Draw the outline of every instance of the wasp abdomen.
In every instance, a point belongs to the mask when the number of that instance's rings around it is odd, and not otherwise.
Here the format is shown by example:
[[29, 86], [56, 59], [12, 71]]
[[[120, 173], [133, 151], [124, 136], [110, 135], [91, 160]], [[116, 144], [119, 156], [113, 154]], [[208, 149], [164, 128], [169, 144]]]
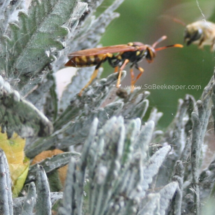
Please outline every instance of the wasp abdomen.
[[106, 54], [99, 54], [101, 55], [89, 56], [75, 56], [70, 59], [65, 65], [66, 66], [79, 67], [94, 66], [106, 60], [107, 56]]

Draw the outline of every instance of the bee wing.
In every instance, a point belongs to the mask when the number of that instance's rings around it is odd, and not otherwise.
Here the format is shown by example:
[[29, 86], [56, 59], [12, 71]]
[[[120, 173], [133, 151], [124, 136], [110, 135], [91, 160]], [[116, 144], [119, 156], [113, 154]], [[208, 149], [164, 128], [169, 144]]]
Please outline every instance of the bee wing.
[[183, 21], [186, 25], [195, 21], [203, 19], [208, 19], [213, 15], [215, 7], [215, 1], [209, 0], [200, 0], [196, 1], [192, 1], [179, 4], [165, 11], [161, 18], [170, 19], [177, 19]]

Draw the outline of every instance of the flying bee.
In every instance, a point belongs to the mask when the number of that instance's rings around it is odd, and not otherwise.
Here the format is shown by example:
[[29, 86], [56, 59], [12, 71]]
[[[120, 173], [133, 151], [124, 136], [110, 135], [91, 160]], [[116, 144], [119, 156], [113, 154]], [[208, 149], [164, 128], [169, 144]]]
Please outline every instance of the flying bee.
[[199, 48], [202, 48], [206, 45], [210, 45], [211, 47], [211, 51], [214, 51], [215, 49], [215, 45], [214, 47], [215, 41], [215, 24], [211, 22], [204, 20], [200, 20], [187, 25], [185, 30], [184, 39], [185, 43], [188, 45], [192, 44], [197, 44]]
[[[131, 63], [130, 69], [131, 79], [131, 89], [133, 90], [136, 82], [140, 77], [144, 71], [144, 68], [139, 67], [138, 62], [145, 58], [149, 63], [153, 61], [155, 57], [156, 52], [170, 47], [184, 47], [180, 44], [177, 44], [156, 48], [155, 49], [156, 45], [167, 38], [166, 36], [162, 36], [161, 38], [156, 41], [153, 45], [147, 45], [140, 42], [134, 42], [126, 44], [112, 46], [97, 48], [82, 50], [74, 52], [68, 55], [69, 61], [65, 65], [70, 67], [81, 67], [96, 66], [91, 78], [84, 88], [80, 91], [79, 95], [81, 95], [84, 89], [87, 88], [96, 77], [100, 66], [106, 61], [114, 68], [115, 68], [115, 72], [119, 73], [117, 82], [116, 87], [119, 88], [121, 79], [122, 71], [128, 63]], [[136, 78], [135, 78], [133, 70], [133, 67], [140, 71]]]
[[171, 19], [175, 22], [185, 26], [184, 41], [186, 44], [188, 46], [193, 43], [193, 44], [197, 44], [200, 49], [204, 49], [202, 48], [206, 45], [210, 45], [211, 47], [211, 51], [214, 51], [215, 49], [215, 23], [205, 20], [205, 19], [197, 21], [187, 25], [182, 21], [179, 19], [169, 16], [163, 16]]
[[[160, 18], [164, 18], [166, 23], [167, 20], [171, 20], [175, 22], [184, 26], [185, 28], [184, 37], [184, 41], [188, 46], [191, 44], [195, 44], [201, 49], [205, 46], [210, 46], [211, 48], [211, 52], [215, 50], [214, 44], [215, 36], [215, 23], [208, 21], [207, 20], [214, 14], [215, 2], [209, 0], [205, 0], [200, 3], [198, 2], [200, 1], [185, 1], [187, 2], [177, 4], [172, 7], [168, 8]], [[187, 21], [183, 22], [182, 19]], [[193, 20], [197, 20], [194, 23]]]

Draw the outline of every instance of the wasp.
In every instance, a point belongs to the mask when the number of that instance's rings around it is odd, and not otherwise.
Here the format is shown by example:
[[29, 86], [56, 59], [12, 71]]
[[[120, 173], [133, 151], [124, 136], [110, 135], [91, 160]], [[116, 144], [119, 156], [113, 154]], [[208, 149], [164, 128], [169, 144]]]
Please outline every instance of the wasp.
[[[71, 67], [81, 67], [96, 66], [94, 71], [89, 81], [84, 88], [80, 91], [79, 95], [82, 95], [83, 90], [89, 86], [93, 80], [97, 77], [98, 71], [101, 65], [106, 61], [114, 68], [115, 68], [115, 72], [119, 73], [116, 85], [117, 88], [119, 88], [121, 79], [122, 71], [128, 63], [131, 63], [130, 69], [131, 81], [131, 86], [133, 91], [134, 85], [140, 77], [145, 70], [139, 66], [138, 63], [140, 61], [144, 58], [150, 63], [155, 59], [156, 52], [170, 47], [183, 47], [183, 45], [179, 44], [170, 45], [162, 47], [156, 48], [157, 44], [166, 39], [166, 36], [162, 36], [161, 38], [156, 41], [153, 45], [147, 45], [140, 42], [133, 42], [126, 44], [110, 46], [83, 50], [77, 51], [69, 54], [69, 61], [64, 66]], [[135, 77], [133, 70], [134, 66], [140, 73]]]
[[215, 49], [214, 45], [215, 43], [215, 24], [209, 21], [204, 20], [200, 20], [187, 25], [185, 31], [184, 40], [188, 46], [189, 45], [193, 43], [193, 44], [197, 44], [199, 48], [203, 48], [203, 46], [208, 45], [212, 46], [211, 47], [211, 51], [214, 51]]

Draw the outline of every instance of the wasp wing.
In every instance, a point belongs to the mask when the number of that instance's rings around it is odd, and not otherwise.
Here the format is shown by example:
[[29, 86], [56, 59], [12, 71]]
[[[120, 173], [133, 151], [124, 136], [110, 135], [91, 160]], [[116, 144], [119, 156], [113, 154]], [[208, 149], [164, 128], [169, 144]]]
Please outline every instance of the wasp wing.
[[77, 51], [72, 53], [68, 55], [69, 58], [81, 56], [93, 56], [101, 54], [113, 53], [124, 52], [131, 51], [135, 51], [136, 49], [135, 47], [124, 44], [120, 45], [118, 45], [103, 47], [89, 49]]

